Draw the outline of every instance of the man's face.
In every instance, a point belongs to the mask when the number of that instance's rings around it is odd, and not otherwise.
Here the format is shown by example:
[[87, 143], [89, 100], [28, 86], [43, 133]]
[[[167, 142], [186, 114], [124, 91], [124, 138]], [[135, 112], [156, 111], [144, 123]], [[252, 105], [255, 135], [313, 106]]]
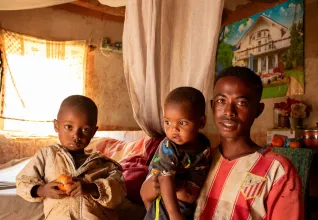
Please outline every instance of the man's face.
[[255, 87], [249, 83], [244, 81], [237, 77], [233, 76], [227, 76], [218, 80], [215, 86], [214, 91], [214, 99], [211, 103], [213, 112], [213, 117], [216, 125], [220, 133], [222, 138], [238, 139], [237, 138], [249, 136], [251, 127], [254, 121], [262, 112], [264, 107], [263, 103], [259, 103], [255, 89]]

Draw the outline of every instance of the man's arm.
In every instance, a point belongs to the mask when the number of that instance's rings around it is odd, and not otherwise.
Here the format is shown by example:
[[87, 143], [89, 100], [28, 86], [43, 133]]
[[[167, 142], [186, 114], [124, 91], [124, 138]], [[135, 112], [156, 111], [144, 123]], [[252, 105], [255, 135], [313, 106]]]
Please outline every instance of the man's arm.
[[151, 174], [151, 176], [147, 178], [144, 182], [141, 187], [140, 194], [144, 204], [147, 210], [148, 210], [151, 205], [152, 201], [153, 201], [159, 196], [160, 192], [160, 187], [157, 176], [152, 176]]
[[161, 195], [162, 197], [167, 210], [170, 218], [172, 220], [179, 220], [184, 219], [184, 218], [181, 213], [176, 194], [176, 190], [174, 182], [174, 176], [159, 176], [158, 178], [160, 186]]
[[200, 192], [200, 188], [194, 184], [186, 183], [182, 188], [178, 189], [177, 190], [176, 195], [178, 200], [191, 204], [192, 204], [196, 201], [198, 197]]
[[289, 163], [285, 168], [286, 174], [277, 181], [273, 186], [268, 196], [267, 203], [267, 219], [279, 219], [300, 220], [304, 220], [304, 207], [302, 193], [302, 186], [301, 181], [297, 172], [293, 166]]

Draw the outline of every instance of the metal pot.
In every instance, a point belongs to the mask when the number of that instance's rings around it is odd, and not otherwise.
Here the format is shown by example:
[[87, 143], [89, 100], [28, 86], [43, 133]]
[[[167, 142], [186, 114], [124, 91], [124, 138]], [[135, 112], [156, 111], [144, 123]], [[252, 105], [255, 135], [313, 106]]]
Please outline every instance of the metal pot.
[[307, 147], [308, 148], [318, 148], [318, 124], [317, 122], [317, 127], [311, 128], [312, 129], [303, 130], [302, 137], [302, 139], [304, 143]]

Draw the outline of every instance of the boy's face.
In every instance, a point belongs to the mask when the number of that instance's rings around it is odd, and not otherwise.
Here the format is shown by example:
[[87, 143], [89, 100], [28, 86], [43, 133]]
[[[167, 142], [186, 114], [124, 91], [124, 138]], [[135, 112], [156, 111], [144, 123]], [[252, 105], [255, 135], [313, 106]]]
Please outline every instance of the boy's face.
[[214, 99], [211, 103], [213, 112], [213, 116], [215, 123], [218, 128], [222, 138], [227, 138], [234, 139], [242, 137], [250, 136], [250, 129], [254, 121], [262, 112], [264, 108], [264, 104], [259, 102], [254, 86], [249, 83], [244, 81], [237, 77], [233, 76], [227, 76], [218, 80], [215, 86], [214, 91]]
[[204, 127], [206, 122], [206, 116], [199, 117], [194, 114], [194, 111], [191, 110], [191, 105], [184, 103], [181, 104], [177, 103], [169, 103], [164, 106], [164, 124], [165, 132], [168, 138], [176, 144], [181, 145], [188, 143], [195, 142], [199, 129]]
[[54, 120], [54, 126], [55, 130], [58, 134], [59, 139], [62, 145], [63, 146], [70, 151], [79, 151], [84, 149], [90, 142], [98, 128], [94, 122], [88, 117], [88, 115], [80, 111], [78, 108], [65, 106], [61, 110], [57, 120]]

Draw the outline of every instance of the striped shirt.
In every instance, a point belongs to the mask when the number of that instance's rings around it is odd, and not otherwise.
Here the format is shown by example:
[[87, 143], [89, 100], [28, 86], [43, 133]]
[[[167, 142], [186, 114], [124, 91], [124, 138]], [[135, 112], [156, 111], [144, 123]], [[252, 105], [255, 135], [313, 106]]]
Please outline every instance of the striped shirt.
[[297, 171], [288, 159], [274, 152], [269, 149], [262, 149], [254, 153], [230, 161], [224, 158], [216, 148], [212, 152], [212, 164], [206, 182], [201, 190], [200, 195], [197, 201], [197, 207], [195, 213], [195, 219], [205, 220], [216, 219], [236, 220], [255, 219], [268, 219], [273, 220], [278, 219], [280, 220], [285, 219], [294, 220], [304, 219], [304, 212], [301, 189], [301, 182]]

